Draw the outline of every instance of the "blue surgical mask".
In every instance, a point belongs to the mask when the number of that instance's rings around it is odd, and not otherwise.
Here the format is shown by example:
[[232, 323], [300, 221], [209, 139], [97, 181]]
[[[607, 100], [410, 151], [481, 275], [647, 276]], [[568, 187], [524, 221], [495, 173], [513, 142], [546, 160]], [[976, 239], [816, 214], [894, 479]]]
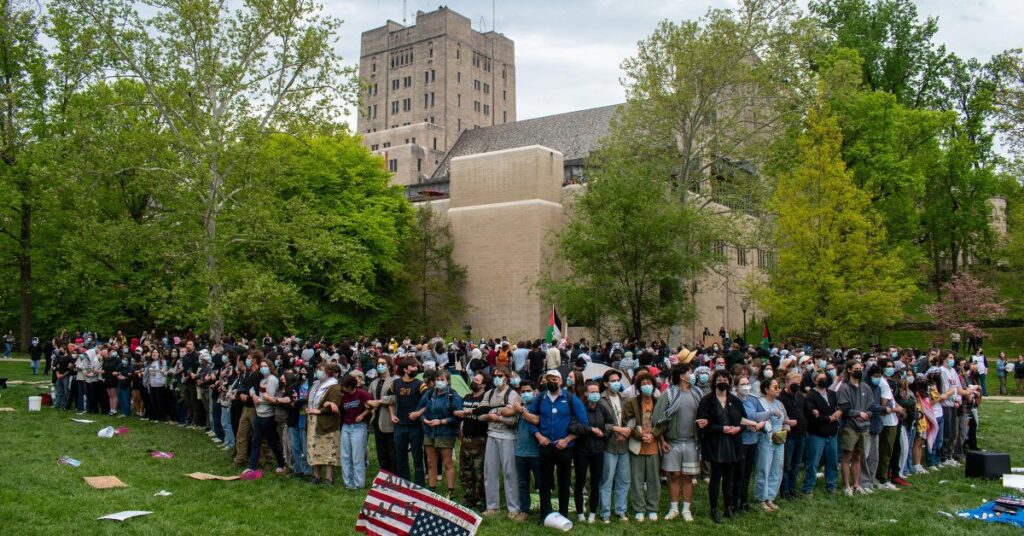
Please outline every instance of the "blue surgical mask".
[[955, 360], [953, 359], [948, 359], [946, 363], [948, 365], [946, 366], [950, 368], [954, 367], [955, 363]]
[[871, 382], [874, 386], [878, 386], [880, 384], [881, 378], [879, 377], [871, 377]]
[[649, 384], [645, 384], [641, 386], [641, 390], [642, 394], [650, 396], [653, 392], [653, 386]]
[[566, 382], [567, 386], [573, 386], [574, 384], [574, 380], [573, 376], [569, 375]]
[[829, 376], [833, 379], [836, 377], [836, 370], [834, 369], [828, 369], [827, 372]]
[[522, 380], [518, 377], [513, 377], [511, 378], [510, 379], [510, 386], [515, 388], [519, 386]]
[[497, 387], [501, 387], [504, 383], [505, 380], [504, 377], [495, 377], [493, 380], [494, 385]]
[[884, 369], [884, 373], [886, 377], [892, 377], [895, 373], [895, 368], [892, 367], [888, 367]]
[[600, 394], [591, 392], [592, 393], [587, 393], [587, 398], [589, 402], [593, 403], [597, 403], [600, 399]]
[[723, 365], [716, 365], [715, 368], [716, 371], [721, 371], [725, 370], [725, 366]]
[[275, 367], [280, 367], [280, 363], [281, 363], [280, 359], [275, 359], [274, 361]]
[[691, 385], [693, 385], [696, 381], [696, 375], [692, 373], [689, 373], [688, 376], [688, 380]]
[[441, 380], [439, 380], [435, 382], [435, 386], [438, 391], [443, 391], [447, 389], [448, 385], [447, 381]]
[[251, 367], [252, 363], [252, 359], [248, 358], [245, 360], [245, 364], [246, 368], [247, 368]]
[[376, 370], [377, 370], [379, 374], [384, 374], [388, 372], [388, 366], [385, 364], [379, 364], [376, 366]]
[[265, 376], [270, 374], [270, 370], [268, 366], [261, 366], [260, 369], [260, 373]]
[[533, 392], [527, 392], [521, 394], [521, 398], [523, 402], [523, 403], [527, 404], [531, 403], [534, 397], [534, 396]]
[[315, 375], [316, 379], [321, 380], [323, 380], [325, 376], [325, 371], [321, 369], [319, 369], [315, 371]]
[[698, 379], [700, 383], [705, 384], [709, 381], [709, 375], [706, 373], [702, 373], [698, 375]]
[[615, 392], [622, 392], [623, 390], [622, 384], [621, 381], [613, 381], [609, 383], [609, 385], [610, 389]]
[[222, 355], [222, 363], [228, 363], [229, 360], [227, 355]]
[[818, 365], [820, 369], [824, 369], [826, 368], [828, 363], [827, 362], [826, 360], [819, 360]]

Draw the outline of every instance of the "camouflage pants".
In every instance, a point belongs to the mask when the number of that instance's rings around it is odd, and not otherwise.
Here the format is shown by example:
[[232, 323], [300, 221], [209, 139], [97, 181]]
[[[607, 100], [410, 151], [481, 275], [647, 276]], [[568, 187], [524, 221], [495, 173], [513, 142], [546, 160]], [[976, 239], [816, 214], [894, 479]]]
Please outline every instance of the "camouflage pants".
[[483, 508], [485, 501], [484, 476], [484, 467], [486, 438], [464, 438], [461, 443], [460, 454], [460, 463], [461, 483], [464, 490], [464, 506], [471, 508]]

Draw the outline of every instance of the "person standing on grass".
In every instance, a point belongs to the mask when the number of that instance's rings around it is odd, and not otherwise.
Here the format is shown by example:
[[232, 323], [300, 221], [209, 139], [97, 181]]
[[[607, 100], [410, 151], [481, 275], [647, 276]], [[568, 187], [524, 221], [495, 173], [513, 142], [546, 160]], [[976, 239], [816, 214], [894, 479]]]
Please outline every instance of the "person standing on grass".
[[393, 362], [387, 354], [381, 354], [376, 359], [375, 368], [378, 376], [371, 382], [369, 391], [372, 398], [367, 404], [373, 411], [370, 417], [369, 425], [374, 434], [376, 455], [379, 468], [394, 474], [396, 471], [394, 443], [394, 425], [392, 421], [395, 398], [393, 390], [393, 382], [396, 378]]
[[722, 523], [718, 508], [718, 499], [721, 491], [724, 501], [724, 517], [733, 517], [735, 473], [739, 470], [738, 466], [742, 459], [742, 440], [740, 434], [745, 417], [745, 411], [741, 400], [729, 392], [730, 384], [730, 374], [723, 369], [712, 372], [710, 384], [714, 386], [714, 391], [702, 398], [697, 411], [696, 424], [700, 431], [702, 456], [712, 464], [708, 492], [710, 507], [710, 517], [715, 524]]
[[802, 491], [806, 495], [811, 494], [816, 481], [819, 462], [823, 460], [826, 492], [832, 493], [836, 491], [839, 477], [838, 440], [839, 425], [842, 413], [838, 406], [836, 393], [828, 389], [832, 379], [824, 369], [814, 373], [814, 389], [804, 397], [803, 411], [807, 424], [806, 448], [807, 452]]
[[454, 413], [461, 421], [460, 472], [460, 478], [464, 493], [463, 505], [477, 511], [483, 510], [485, 502], [484, 464], [488, 424], [478, 418], [476, 411], [483, 402], [485, 392], [490, 380], [486, 372], [478, 372], [471, 377], [470, 391], [463, 399], [462, 410]]
[[662, 456], [661, 469], [668, 474], [670, 505], [665, 520], [671, 521], [680, 515], [679, 505], [680, 491], [682, 492], [682, 516], [684, 521], [692, 523], [693, 517], [690, 509], [693, 492], [693, 480], [700, 472], [700, 457], [697, 444], [697, 429], [696, 420], [697, 410], [703, 393], [693, 385], [695, 378], [688, 363], [673, 367], [670, 373], [671, 386], [663, 396], [659, 397], [655, 406], [655, 424], [661, 433], [660, 445]]
[[121, 376], [123, 376], [122, 371], [121, 361], [117, 354], [116, 350], [112, 350], [104, 344], [99, 353], [102, 359], [101, 363], [103, 387], [105, 389], [108, 414], [110, 416], [116, 416], [118, 408], [118, 384]]
[[260, 379], [258, 368], [258, 361], [263, 357], [260, 352], [256, 351], [248, 354], [244, 361], [245, 368], [244, 372], [240, 374], [236, 383], [237, 400], [241, 402], [241, 413], [235, 433], [236, 449], [235, 464], [241, 466], [247, 462], [250, 452], [250, 443], [256, 414], [253, 397], [249, 394], [251, 389], [258, 388]]
[[643, 522], [645, 511], [650, 522], [657, 522], [660, 497], [659, 463], [659, 441], [661, 432], [655, 428], [653, 423], [655, 399], [654, 378], [645, 370], [640, 370], [634, 378], [634, 384], [637, 388], [637, 396], [628, 400], [625, 405], [623, 418], [631, 429], [630, 463], [631, 482], [630, 495], [637, 522]]
[[275, 421], [275, 407], [278, 403], [280, 387], [273, 364], [269, 359], [260, 359], [258, 370], [261, 378], [257, 388], [251, 388], [248, 394], [255, 401], [255, 418], [253, 424], [253, 433], [247, 471], [253, 471], [257, 469], [261, 451], [262, 441], [265, 437], [277, 463], [276, 473], [280, 475], [286, 473], [281, 441]]
[[11, 359], [14, 346], [15, 342], [15, 338], [12, 330], [9, 330], [4, 337], [4, 359]]
[[[779, 493], [785, 498], [796, 498], [799, 472], [804, 465], [806, 442], [807, 419], [803, 410], [805, 396], [801, 388], [805, 375], [793, 370], [784, 376], [785, 388], [778, 397], [792, 422], [786, 439], [782, 482]], [[813, 369], [805, 374], [809, 379], [814, 373]], [[804, 468], [805, 473], [810, 469]]]
[[[579, 428], [580, 435], [576, 442], [573, 462], [575, 469], [574, 499], [579, 521], [594, 524], [600, 495], [600, 484], [602, 479], [605, 444], [608, 436], [607, 425], [612, 419], [606, 408], [600, 404], [600, 386], [595, 380], [583, 382], [586, 413], [589, 426]], [[588, 472], [590, 477], [589, 496], [585, 505], [584, 496]], [[588, 517], [583, 512], [589, 512]]]
[[33, 371], [33, 375], [38, 375], [39, 371], [39, 363], [43, 355], [43, 346], [40, 345], [38, 337], [32, 337], [29, 350], [30, 363], [30, 367]]
[[[778, 493], [782, 478], [786, 443], [789, 430], [797, 421], [788, 417], [784, 404], [777, 398], [782, 390], [778, 378], [765, 378], [759, 387], [763, 396], [760, 401], [769, 418], [764, 425], [764, 432], [758, 434], [757, 460], [755, 478], [754, 497], [766, 512], [774, 512], [780, 508], [773, 502]], [[799, 374], [794, 381], [798, 386]]]
[[447, 499], [454, 499], [455, 481], [453, 453], [460, 426], [460, 420], [456, 413], [463, 409], [462, 398], [450, 388], [448, 381], [449, 377], [446, 368], [440, 368], [435, 371], [433, 388], [423, 393], [417, 406], [417, 410], [410, 415], [410, 419], [419, 421], [423, 427], [424, 443], [427, 460], [427, 481], [429, 489], [437, 491], [438, 483], [437, 478], [438, 472], [437, 461], [440, 457], [447, 486]]
[[229, 351], [222, 356], [225, 365], [221, 369], [218, 379], [218, 394], [216, 411], [221, 412], [221, 423], [224, 434], [223, 448], [227, 450], [235, 448], [235, 436], [231, 416], [231, 405], [236, 393], [233, 386], [238, 377], [238, 361], [233, 351]]
[[530, 432], [528, 419], [533, 419], [536, 424], [536, 417], [527, 413], [526, 409], [539, 394], [530, 379], [525, 379], [520, 382], [519, 392], [522, 403], [514, 407], [515, 412], [522, 415], [517, 424], [516, 457], [516, 468], [518, 484], [520, 512], [512, 519], [516, 521], [526, 521], [531, 511], [531, 474], [533, 486], [539, 492], [540, 480], [539, 445], [534, 435]]
[[[897, 404], [895, 393], [899, 391], [895, 376], [895, 364], [886, 356], [879, 360], [879, 366], [882, 373], [879, 377], [878, 385], [879, 391], [882, 430], [879, 436], [878, 447], [879, 451], [877, 465], [875, 471], [875, 478], [879, 483], [879, 487], [891, 490], [897, 490], [896, 485], [890, 480], [891, 473], [889, 469], [893, 458], [898, 458], [899, 454], [898, 446], [899, 418], [905, 414], [903, 408]], [[873, 384], [876, 376], [872, 376]]]
[[609, 524], [612, 508], [612, 500], [614, 492], [614, 509], [621, 522], [627, 522], [626, 510], [628, 489], [630, 484], [628, 440], [632, 430], [626, 426], [622, 417], [626, 400], [622, 396], [623, 389], [621, 372], [610, 368], [603, 376], [605, 389], [601, 396], [600, 404], [604, 406], [610, 418], [605, 427], [607, 437], [603, 454], [602, 475], [600, 491], [600, 504], [602, 523]]
[[499, 513], [500, 499], [500, 483], [503, 478], [506, 503], [509, 518], [515, 518], [520, 511], [518, 492], [518, 479], [515, 461], [518, 416], [506, 410], [511, 409], [522, 402], [519, 395], [508, 383], [510, 374], [507, 368], [499, 367], [495, 369], [493, 380], [494, 387], [485, 394], [483, 402], [477, 410], [480, 419], [488, 423], [488, 436], [485, 451], [485, 482], [486, 508], [484, 515], [495, 515]]
[[[408, 354], [401, 363], [402, 376], [393, 381], [393, 388], [395, 395], [395, 409], [391, 421], [395, 425], [394, 436], [397, 474], [402, 478], [412, 481], [421, 486], [425, 484], [422, 429], [419, 424], [410, 418], [410, 414], [416, 411], [421, 395], [422, 381], [416, 378], [421, 363], [413, 356]], [[414, 475], [410, 473], [409, 456], [412, 455]]]
[[1015, 391], [1017, 396], [1024, 396], [1024, 354], [1019, 354], [1017, 362], [1014, 365], [1014, 369]]
[[341, 464], [343, 481], [347, 490], [362, 489], [365, 484], [367, 437], [367, 426], [366, 421], [370, 411], [367, 403], [371, 398], [370, 394], [361, 388], [358, 379], [351, 374], [344, 377], [340, 383], [342, 395], [341, 402], [342, 423], [341, 430]]
[[576, 426], [587, 428], [589, 424], [586, 409], [581, 401], [568, 390], [562, 387], [561, 373], [555, 368], [544, 373], [545, 385], [545, 392], [533, 400], [527, 410], [537, 422], [530, 422], [529, 427], [539, 445], [540, 473], [540, 524], [552, 512], [551, 497], [557, 473], [558, 501], [558, 512], [564, 517], [568, 518], [568, 512], [571, 482], [571, 467], [573, 458], [574, 444], [578, 430], [570, 428]]
[[861, 455], [868, 450], [870, 417], [869, 409], [874, 400], [873, 392], [864, 382], [864, 365], [859, 361], [855, 360], [848, 363], [845, 379], [837, 392], [837, 403], [845, 418], [840, 433], [840, 446], [842, 450], [840, 469], [844, 484], [844, 493], [851, 497], [855, 492], [868, 493], [860, 489]]
[[320, 362], [315, 369], [315, 382], [310, 386], [307, 410], [307, 453], [308, 461], [312, 468], [311, 484], [333, 485], [334, 470], [339, 458], [342, 394], [337, 380], [341, 369], [335, 362]]
[[962, 404], [962, 396], [967, 393], [962, 387], [961, 378], [956, 369], [957, 359], [955, 353], [946, 351], [942, 353], [942, 362], [940, 370], [942, 383], [940, 390], [951, 395], [941, 403], [943, 412], [943, 463], [947, 466], [960, 466], [956, 458], [961, 446], [957, 444], [957, 438], [961, 437], [959, 411]]
[[984, 354], [983, 348], [979, 347], [972, 359], [973, 363], [977, 366], [978, 381], [980, 385], [982, 396], [988, 396], [986, 383], [988, 368], [988, 363], [987, 358]]
[[[750, 481], [754, 473], [754, 467], [758, 454], [758, 432], [762, 429], [747, 426], [740, 434], [741, 444], [739, 465], [734, 473], [734, 482], [732, 488], [732, 501], [731, 510], [738, 513], [749, 510]], [[759, 396], [754, 396], [752, 383], [749, 377], [741, 374], [732, 375], [733, 393], [743, 406], [745, 419], [760, 427], [764, 427], [770, 416], [768, 412], [763, 407]]]
[[56, 407], [66, 410], [71, 409], [71, 386], [75, 375], [74, 364], [74, 357], [64, 348], [58, 348], [56, 362], [54, 366], [54, 375], [56, 379]]
[[996, 372], [999, 385], [998, 393], [1001, 397], [1007, 395], [1007, 377], [1009, 372], [1012, 372], [1013, 368], [1013, 364], [1008, 362], [1005, 351], [1002, 351], [998, 354], [996, 366], [997, 368]]

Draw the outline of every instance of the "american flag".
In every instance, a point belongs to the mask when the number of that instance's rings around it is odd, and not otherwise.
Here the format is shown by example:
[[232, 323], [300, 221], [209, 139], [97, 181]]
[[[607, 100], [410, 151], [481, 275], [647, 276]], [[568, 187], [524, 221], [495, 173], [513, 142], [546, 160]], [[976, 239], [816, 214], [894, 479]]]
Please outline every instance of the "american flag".
[[476, 513], [408, 481], [386, 471], [380, 471], [374, 479], [357, 519], [355, 531], [372, 536], [473, 536], [483, 519]]

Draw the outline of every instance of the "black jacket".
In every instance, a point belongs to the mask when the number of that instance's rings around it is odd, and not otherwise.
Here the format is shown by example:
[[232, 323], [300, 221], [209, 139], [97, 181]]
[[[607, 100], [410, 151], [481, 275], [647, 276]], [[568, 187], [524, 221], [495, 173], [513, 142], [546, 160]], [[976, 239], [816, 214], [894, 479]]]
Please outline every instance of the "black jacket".
[[728, 395], [727, 402], [725, 407], [718, 401], [716, 393], [712, 392], [701, 399], [697, 412], [697, 419], [707, 419], [709, 424], [700, 430], [702, 454], [705, 460], [716, 463], [735, 463], [741, 460], [742, 444], [742, 432], [731, 435], [725, 434], [723, 428], [727, 426], [739, 426], [745, 414], [742, 401], [733, 394]]
[[[576, 440], [575, 445], [576, 453], [582, 455], [603, 455], [605, 448], [605, 443], [608, 437], [605, 431], [606, 427], [605, 424], [613, 420], [604, 405], [599, 403], [592, 408], [589, 403], [583, 402], [586, 409], [589, 426], [586, 429], [586, 433], [582, 435]], [[599, 428], [605, 436], [599, 438], [593, 434], [591, 428]]]
[[782, 402], [789, 417], [796, 420], [797, 424], [791, 428], [790, 435], [801, 435], [805, 433], [807, 429], [807, 419], [803, 410], [805, 395], [799, 389], [795, 395], [787, 389], [780, 394], [778, 398]]
[[[804, 396], [803, 413], [807, 423], [807, 431], [811, 434], [820, 437], [832, 437], [838, 433], [840, 421], [830, 422], [828, 417], [838, 410], [837, 395], [834, 391], [826, 390], [826, 400], [816, 389]], [[814, 409], [819, 412], [816, 418], [813, 413]]]

